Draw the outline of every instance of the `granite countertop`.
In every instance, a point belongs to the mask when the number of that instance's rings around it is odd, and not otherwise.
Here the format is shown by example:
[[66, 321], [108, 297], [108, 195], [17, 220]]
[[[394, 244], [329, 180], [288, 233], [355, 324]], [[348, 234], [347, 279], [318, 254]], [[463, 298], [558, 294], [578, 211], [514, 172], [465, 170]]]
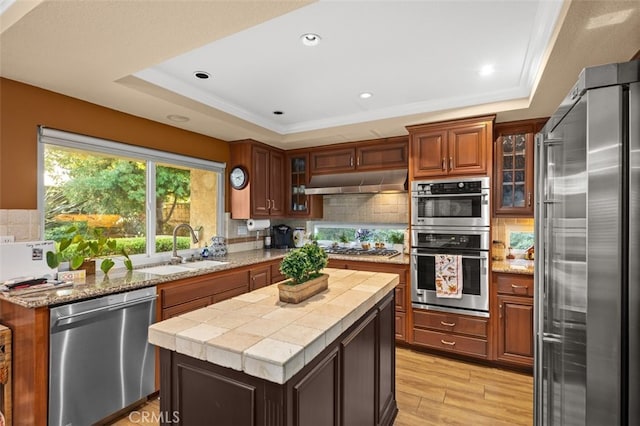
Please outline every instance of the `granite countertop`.
[[[8, 293], [0, 293], [0, 298], [27, 308], [34, 308], [69, 303], [81, 300], [155, 285], [180, 279], [197, 276], [260, 263], [283, 258], [289, 250], [275, 249], [269, 250], [253, 250], [231, 253], [224, 257], [211, 259], [227, 263], [222, 266], [214, 263], [210, 266], [163, 275], [159, 275], [143, 271], [151, 265], [137, 266], [133, 271], [119, 270], [112, 270], [107, 277], [101, 272], [87, 276], [86, 283], [40, 291], [35, 293], [23, 294], [19, 291]], [[332, 258], [383, 263], [408, 263], [409, 255], [400, 255], [389, 259], [378, 256], [358, 256], [328, 255]]]
[[515, 260], [495, 261], [492, 262], [492, 272], [500, 272], [521, 274], [534, 275], [534, 261], [530, 260], [520, 259], [513, 259]]
[[326, 268], [325, 272], [329, 275], [328, 289], [299, 304], [288, 304], [279, 301], [277, 284], [269, 286], [149, 326], [149, 342], [160, 347], [246, 373], [279, 384], [284, 383], [311, 361], [329, 344], [359, 319], [397, 285], [399, 280], [396, 274]]

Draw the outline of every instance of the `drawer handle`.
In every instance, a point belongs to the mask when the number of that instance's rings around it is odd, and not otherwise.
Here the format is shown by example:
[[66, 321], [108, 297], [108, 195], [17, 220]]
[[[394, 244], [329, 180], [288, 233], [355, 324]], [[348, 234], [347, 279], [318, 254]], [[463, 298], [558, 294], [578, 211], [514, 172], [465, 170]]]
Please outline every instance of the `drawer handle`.
[[441, 339], [441, 343], [449, 346], [453, 346], [457, 343], [456, 342], [452, 342]]
[[519, 285], [511, 284], [511, 286], [512, 290], [516, 291], [517, 290], [521, 290], [525, 289], [525, 291], [528, 287], [525, 285]]
[[457, 324], [455, 323], [449, 323], [442, 321], [441, 320], [441, 325], [451, 327], [453, 327]]

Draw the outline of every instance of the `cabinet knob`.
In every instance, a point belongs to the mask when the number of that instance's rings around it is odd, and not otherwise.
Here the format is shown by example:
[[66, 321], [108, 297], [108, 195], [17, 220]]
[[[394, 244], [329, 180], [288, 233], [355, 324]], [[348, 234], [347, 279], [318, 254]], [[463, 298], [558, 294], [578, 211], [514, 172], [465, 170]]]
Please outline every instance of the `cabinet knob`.
[[499, 306], [499, 318], [502, 318], [503, 316], [503, 306], [501, 303]]
[[528, 192], [528, 206], [530, 207], [532, 204], [532, 193], [530, 192]]
[[350, 167], [353, 167], [354, 163], [353, 165], [353, 157], [350, 157]]

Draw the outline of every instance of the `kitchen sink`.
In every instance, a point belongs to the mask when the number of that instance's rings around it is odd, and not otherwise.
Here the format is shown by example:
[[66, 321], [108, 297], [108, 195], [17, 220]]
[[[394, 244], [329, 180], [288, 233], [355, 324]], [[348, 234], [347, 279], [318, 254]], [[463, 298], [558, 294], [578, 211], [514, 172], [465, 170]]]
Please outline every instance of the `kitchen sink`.
[[[229, 262], [212, 260], [201, 260], [203, 261], [190, 262], [184, 263], [179, 265], [180, 268], [199, 269], [204, 269], [213, 268], [217, 266], [227, 265]], [[174, 266], [173, 264], [168, 266]]]
[[158, 275], [169, 275], [178, 273], [189, 272], [191, 269], [176, 265], [160, 265], [162, 266], [157, 266], [145, 268], [137, 269], [137, 271], [142, 272]]
[[183, 263], [178, 265], [172, 265], [170, 264], [137, 269], [137, 271], [158, 275], [168, 275], [187, 272], [195, 270], [215, 268], [215, 267], [228, 264], [229, 262], [210, 260], [204, 260], [200, 261]]

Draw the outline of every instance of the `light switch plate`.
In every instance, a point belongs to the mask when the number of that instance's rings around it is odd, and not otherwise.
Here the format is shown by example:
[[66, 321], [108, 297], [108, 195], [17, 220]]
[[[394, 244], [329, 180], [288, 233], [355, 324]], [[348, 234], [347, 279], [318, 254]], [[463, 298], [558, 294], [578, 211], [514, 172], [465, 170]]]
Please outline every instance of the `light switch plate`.
[[7, 235], [9, 236], [0, 236], [0, 244], [5, 243], [11, 243], [15, 242], [15, 236], [11, 235]]

